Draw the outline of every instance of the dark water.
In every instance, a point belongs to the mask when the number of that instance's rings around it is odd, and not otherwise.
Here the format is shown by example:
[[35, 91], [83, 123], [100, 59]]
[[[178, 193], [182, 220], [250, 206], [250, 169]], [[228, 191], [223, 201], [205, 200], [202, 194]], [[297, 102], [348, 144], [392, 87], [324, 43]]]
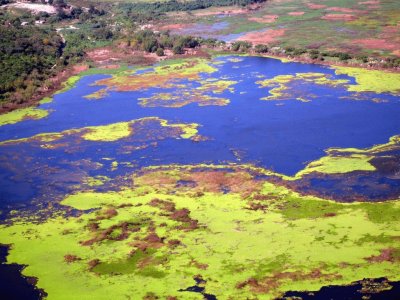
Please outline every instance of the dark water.
[[0, 299], [9, 300], [34, 300], [41, 299], [45, 294], [44, 292], [35, 288], [34, 283], [21, 275], [22, 266], [15, 264], [6, 264], [6, 257], [8, 253], [8, 247], [0, 245]]
[[387, 290], [377, 291], [371, 291], [363, 290], [363, 286], [361, 282], [356, 282], [350, 285], [344, 286], [329, 286], [321, 288], [319, 291], [310, 293], [311, 292], [288, 292], [279, 300], [289, 299], [292, 297], [298, 297], [303, 300], [360, 300], [364, 299], [373, 300], [400, 300], [400, 282], [390, 282], [383, 278], [378, 278], [371, 281], [375, 284], [379, 285], [386, 280], [391, 287], [391, 288]]
[[216, 296], [205, 292], [205, 287], [201, 286], [201, 285], [206, 283], [206, 281], [198, 278], [194, 278], [196, 285], [189, 287], [183, 290], [178, 290], [181, 292], [190, 292], [202, 294], [205, 300], [217, 300]]

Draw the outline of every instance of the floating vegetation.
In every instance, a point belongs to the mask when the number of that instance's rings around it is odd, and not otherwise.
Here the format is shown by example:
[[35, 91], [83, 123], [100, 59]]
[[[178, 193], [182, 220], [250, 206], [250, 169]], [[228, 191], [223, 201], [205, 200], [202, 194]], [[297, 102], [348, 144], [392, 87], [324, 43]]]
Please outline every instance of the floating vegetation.
[[135, 131], [134, 127], [137, 126], [144, 128], [155, 123], [162, 127], [172, 129], [170, 135], [188, 139], [194, 137], [197, 133], [198, 124], [193, 123], [187, 124], [171, 124], [166, 120], [155, 117], [148, 117], [145, 118], [134, 120], [127, 122], [120, 122], [112, 124], [100, 126], [91, 126], [78, 129], [71, 129], [56, 133], [43, 133], [28, 138], [24, 138], [16, 140], [10, 140], [1, 142], [0, 145], [3, 145], [34, 141], [43, 144], [41, 145], [50, 149], [53, 145], [46, 145], [46, 143], [54, 142], [69, 136], [77, 136], [82, 139], [90, 141], [112, 142], [135, 135]]
[[221, 80], [210, 78], [206, 80], [199, 81], [200, 86], [194, 88], [192, 84], [183, 84], [173, 92], [169, 93], [157, 93], [150, 97], [142, 97], [138, 99], [141, 106], [146, 107], [171, 107], [178, 108], [195, 102], [198, 106], [203, 106], [216, 105], [221, 106], [229, 104], [229, 99], [209, 95], [212, 94], [221, 94], [227, 90], [233, 93], [234, 91], [233, 85], [237, 84], [237, 81], [227, 80]]
[[[293, 177], [284, 177], [287, 179], [291, 180], [300, 178], [307, 174], [314, 172], [329, 174], [339, 174], [348, 173], [356, 171], [376, 171], [376, 167], [372, 163], [373, 159], [377, 157], [381, 153], [387, 153], [390, 151], [400, 151], [400, 136], [395, 136], [390, 139], [388, 143], [373, 146], [373, 147], [364, 149], [350, 148], [331, 148], [326, 151], [327, 155], [320, 158], [320, 159], [310, 162], [304, 169], [300, 171]], [[385, 158], [389, 158], [388, 154]]]
[[[322, 73], [297, 73], [294, 75], [279, 75], [271, 79], [260, 80], [256, 82], [262, 88], [266, 87], [271, 88], [269, 92], [271, 96], [264, 97], [260, 100], [297, 100], [303, 102], [307, 102], [311, 100], [305, 98], [301, 95], [302, 91], [293, 86], [293, 84], [304, 82], [311, 84], [324, 85], [329, 85], [334, 87], [343, 85], [349, 82], [348, 80], [336, 79], [331, 79], [330, 75]], [[310, 95], [314, 98], [316, 96]]]
[[139, 104], [144, 107], [171, 107], [178, 108], [193, 103], [195, 103], [200, 106], [216, 105], [221, 106], [229, 104], [229, 99], [211, 96], [204, 93], [200, 91], [180, 91], [174, 94], [170, 93], [159, 93], [147, 98], [139, 98]]
[[105, 141], [109, 142], [116, 141], [120, 139], [125, 138], [131, 135], [132, 131], [130, 126], [132, 122], [119, 122], [121, 123], [110, 124], [110, 125], [99, 126], [87, 127], [86, 129], [82, 129], [86, 131], [82, 136], [83, 139], [91, 141]]
[[126, 91], [124, 92], [143, 90], [156, 87], [161, 88], [171, 88], [176, 87], [177, 81], [186, 80], [192, 81], [200, 79], [199, 74], [206, 73], [212, 73], [217, 71], [216, 67], [211, 66], [207, 60], [203, 59], [192, 59], [188, 60], [172, 60], [154, 67], [152, 71], [146, 72], [143, 74], [127, 74], [123, 73], [114, 75], [110, 78], [100, 80], [96, 82], [96, 85], [107, 87], [85, 97], [89, 99], [100, 99], [110, 91]]
[[385, 93], [389, 93], [398, 94], [400, 91], [400, 74], [398, 73], [387, 72], [379, 70], [370, 70], [359, 68], [351, 67], [335, 66], [336, 74], [345, 74], [355, 78], [356, 84], [349, 85], [348, 90], [355, 92], [366, 92]]
[[[238, 297], [274, 299], [289, 290], [304, 290], [315, 291], [326, 285], [343, 285], [362, 278], [384, 276], [391, 280], [399, 280], [398, 239], [399, 220], [382, 215], [382, 210], [392, 213], [400, 211], [399, 202], [379, 203], [341, 204], [310, 196], [302, 196], [281, 186], [266, 182], [244, 167], [230, 168], [165, 166], [146, 169], [133, 177], [133, 185], [121, 186], [119, 191], [102, 193], [96, 192], [82, 192], [67, 196], [61, 203], [65, 206], [88, 212], [79, 216], [55, 217], [38, 224], [25, 219], [15, 219], [11, 226], [1, 228], [0, 243], [13, 243], [7, 262], [28, 265], [23, 271], [24, 275], [39, 278], [38, 286], [46, 291], [49, 299], [68, 297], [102, 298], [106, 297], [119, 298], [134, 294], [139, 300], [150, 294], [160, 298], [183, 297], [187, 299], [196, 294], [181, 292], [193, 285], [193, 278], [202, 278], [205, 292], [220, 298]], [[383, 255], [390, 249], [390, 255]]]
[[85, 98], [88, 99], [92, 100], [92, 99], [96, 100], [101, 99], [107, 96], [108, 94], [107, 90], [105, 89], [100, 89], [100, 90], [89, 95], [86, 95]]
[[334, 174], [347, 173], [355, 171], [374, 171], [375, 167], [369, 162], [373, 157], [360, 154], [352, 154], [345, 156], [337, 156], [331, 155], [323, 157], [318, 160], [314, 161], [307, 165], [305, 169], [296, 174], [297, 178], [312, 172], [316, 172], [328, 174]]
[[31, 119], [34, 120], [41, 119], [47, 117], [49, 113], [49, 111], [32, 107], [28, 107], [30, 108], [24, 108], [12, 111], [7, 113], [0, 116], [0, 126], [1, 126], [9, 124], [14, 124], [22, 121]]
[[63, 83], [63, 88], [60, 90], [55, 93], [58, 94], [59, 94], [67, 91], [75, 87], [77, 82], [81, 79], [81, 76], [79, 75], [75, 75], [70, 77], [64, 82]]

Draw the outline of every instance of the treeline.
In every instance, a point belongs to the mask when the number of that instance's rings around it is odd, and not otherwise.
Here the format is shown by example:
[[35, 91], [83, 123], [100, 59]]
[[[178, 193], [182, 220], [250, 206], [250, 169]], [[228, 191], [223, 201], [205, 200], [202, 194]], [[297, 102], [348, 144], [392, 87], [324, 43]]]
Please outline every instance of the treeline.
[[246, 6], [251, 4], [262, 3], [268, 0], [198, 0], [188, 1], [166, 0], [168, 1], [156, 2], [150, 2], [140, 1], [132, 3], [123, 3], [119, 4], [118, 9], [122, 12], [128, 17], [133, 18], [139, 22], [144, 21], [155, 19], [159, 17], [168, 12], [179, 11], [189, 11], [208, 8], [216, 6], [218, 7], [231, 6], [235, 5], [240, 6]]
[[383, 68], [400, 68], [400, 58], [390, 57], [384, 59], [380, 58], [369, 57], [365, 55], [355, 55], [345, 52], [331, 51], [327, 51], [315, 49], [310, 49], [290, 47], [272, 47], [262, 44], [252, 45], [251, 43], [244, 41], [236, 41], [230, 46], [229, 50], [236, 52], [249, 53], [260, 53], [258, 54], [266, 53], [274, 55], [284, 55], [294, 57], [306, 57], [316, 61], [334, 60], [338, 60], [345, 63], [349, 61], [360, 63], [375, 65], [378, 65]]
[[63, 44], [61, 38], [53, 31], [32, 26], [21, 26], [18, 23], [14, 24], [0, 24], [0, 90], [0, 103], [9, 102], [21, 103], [30, 98], [35, 92], [38, 87], [43, 86], [43, 82], [52, 75], [54, 67], [62, 54], [62, 48]]
[[298, 56], [305, 55], [314, 60], [323, 61], [329, 59], [338, 59], [339, 61], [346, 62], [350, 60], [355, 60], [360, 63], [379, 62], [380, 66], [384, 68], [396, 68], [400, 66], [400, 58], [393, 58], [389, 57], [384, 59], [378, 59], [373, 57], [369, 57], [365, 55], [355, 55], [350, 53], [337, 51], [329, 51], [314, 49], [308, 49], [291, 47], [287, 47], [283, 49], [285, 54], [293, 56]]
[[171, 50], [175, 54], [183, 54], [186, 48], [195, 48], [202, 45], [206, 45], [210, 47], [214, 47], [219, 45], [222, 43], [215, 39], [205, 39], [198, 37], [186, 36], [170, 35], [169, 32], [158, 32], [156, 33], [150, 30], [143, 30], [137, 32], [130, 36], [125, 38], [128, 47], [139, 50], [142, 50], [151, 53], [155, 53], [159, 56], [165, 55], [164, 50]]

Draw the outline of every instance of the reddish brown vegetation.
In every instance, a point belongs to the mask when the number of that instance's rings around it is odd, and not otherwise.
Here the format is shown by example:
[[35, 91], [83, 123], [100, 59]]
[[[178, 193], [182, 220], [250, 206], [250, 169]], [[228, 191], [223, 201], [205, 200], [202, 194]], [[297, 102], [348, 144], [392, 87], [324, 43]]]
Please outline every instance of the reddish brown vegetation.
[[326, 5], [318, 4], [311, 3], [307, 3], [307, 6], [311, 9], [320, 9], [328, 7]]
[[141, 51], [136, 51], [128, 47], [124, 47], [107, 47], [99, 48], [91, 50], [86, 53], [88, 59], [92, 60], [96, 65], [109, 68], [113, 68], [116, 64], [116, 62], [124, 62], [136, 64], [151, 64], [157, 61], [156, 56], [151, 56]]
[[353, 43], [355, 44], [359, 44], [367, 48], [373, 49], [377, 49], [394, 50], [398, 49], [399, 45], [394, 44], [391, 42], [384, 39], [361, 39], [357, 40], [354, 40]]
[[181, 245], [181, 241], [180, 241], [176, 239], [173, 239], [168, 241], [168, 246], [172, 248], [174, 248], [180, 245]]
[[68, 254], [64, 256], [64, 261], [67, 263], [72, 263], [76, 261], [81, 260], [81, 258], [79, 258], [79, 257], [75, 255]]
[[379, 255], [373, 256], [375, 255], [365, 258], [365, 259], [370, 262], [374, 262], [379, 263], [387, 261], [392, 263], [400, 261], [400, 255], [399, 253], [400, 251], [393, 248], [386, 248], [388, 249], [383, 249], [381, 250]]
[[370, 1], [366, 1], [358, 2], [358, 4], [363, 5], [379, 5], [380, 3], [380, 1], [378, 0], [368, 0]]
[[98, 259], [94, 259], [92, 260], [91, 260], [88, 262], [89, 270], [93, 270], [96, 266], [100, 264], [100, 260]]
[[187, 27], [187, 24], [177, 23], [179, 24], [170, 24], [164, 25], [159, 28], [161, 30], [181, 30]]
[[208, 268], [208, 264], [199, 263], [198, 261], [194, 260], [192, 260], [190, 264], [194, 266], [199, 269], [204, 270], [206, 270]]
[[278, 18], [280, 16], [276, 15], [265, 15], [261, 17], [252, 17], [248, 19], [251, 21], [252, 21], [260, 23], [271, 23], [275, 22]]
[[358, 13], [362, 12], [362, 11], [349, 8], [337, 7], [329, 7], [325, 9], [328, 11], [340, 12], [345, 13]]
[[175, 211], [175, 205], [173, 202], [169, 201], [162, 200], [158, 199], [152, 199], [149, 203], [150, 206], [157, 207], [168, 212], [172, 212]]
[[325, 212], [324, 217], [333, 217], [337, 215], [336, 213], [326, 213]]
[[98, 220], [109, 219], [117, 215], [118, 215], [118, 213], [116, 209], [112, 208], [108, 208], [104, 210], [102, 210], [100, 215], [97, 216], [95, 220]]
[[[148, 185], [161, 190], [181, 191], [186, 192], [190, 190], [193, 194], [194, 197], [201, 197], [204, 192], [211, 192], [218, 193], [230, 191], [241, 194], [242, 196], [246, 197], [257, 191], [261, 188], [261, 182], [253, 179], [253, 178], [249, 173], [242, 171], [237, 171], [233, 172], [209, 170], [195, 171], [186, 171], [182, 170], [179, 175], [179, 177], [172, 176], [166, 171], [158, 171], [150, 172], [141, 176], [140, 179], [141, 184]], [[161, 204], [159, 200], [150, 202], [152, 206], [157, 206]], [[181, 184], [183, 180], [186, 184]]]
[[303, 11], [296, 11], [292, 12], [289, 12], [288, 15], [293, 16], [300, 16], [305, 14], [305, 12]]
[[154, 243], [161, 243], [164, 241], [154, 232], [151, 233], [144, 238], [144, 241], [146, 241], [153, 244]]
[[239, 290], [247, 286], [248, 286], [252, 292], [259, 293], [267, 293], [279, 287], [282, 282], [286, 280], [296, 281], [308, 279], [313, 280], [318, 280], [322, 278], [327, 280], [340, 278], [340, 275], [336, 274], [324, 274], [318, 269], [316, 268], [309, 272], [310, 273], [305, 273], [300, 271], [290, 272], [285, 272], [275, 273], [272, 275], [259, 280], [251, 278], [243, 282], [238, 283], [236, 286]]
[[[102, 230], [97, 230], [99, 229], [98, 225], [92, 225], [89, 227], [90, 231], [94, 232], [95, 236], [89, 240], [81, 241], [80, 244], [84, 246], [90, 246], [94, 244], [94, 243], [98, 243], [105, 240], [122, 240], [127, 239], [131, 232], [136, 232], [140, 230], [140, 224], [136, 224], [127, 222], [123, 222], [117, 225], [113, 225], [106, 229]], [[111, 235], [117, 230], [122, 231], [116, 236]], [[97, 224], [95, 223], [89, 223], [92, 224]]]
[[354, 15], [350, 14], [327, 14], [320, 18], [325, 20], [340, 21], [351, 21], [356, 19], [358, 18]]
[[199, 227], [198, 222], [198, 221], [191, 218], [190, 215], [190, 210], [185, 208], [177, 210], [174, 203], [170, 201], [161, 200], [157, 199], [154, 199], [149, 202], [150, 207], [151, 206], [157, 207], [160, 209], [165, 212], [166, 212], [167, 217], [168, 215], [171, 220], [174, 220], [182, 223], [183, 224], [179, 226], [176, 228], [187, 231], [196, 229]]
[[283, 36], [285, 33], [285, 29], [272, 29], [274, 30], [269, 30], [262, 32], [258, 32], [248, 33], [238, 39], [237, 40], [250, 42], [256, 44], [269, 44], [277, 40], [277, 38]]

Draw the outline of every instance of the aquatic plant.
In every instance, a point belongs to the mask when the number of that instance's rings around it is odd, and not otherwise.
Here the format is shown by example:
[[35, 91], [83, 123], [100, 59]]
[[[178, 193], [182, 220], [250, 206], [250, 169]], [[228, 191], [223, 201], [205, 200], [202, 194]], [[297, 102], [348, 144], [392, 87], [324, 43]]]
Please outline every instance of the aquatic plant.
[[48, 116], [49, 112], [48, 110], [41, 109], [33, 107], [28, 107], [30, 108], [24, 108], [12, 111], [7, 113], [0, 116], [0, 126], [8, 124], [13, 124], [26, 120], [31, 119], [35, 120], [44, 118]]
[[399, 84], [400, 80], [400, 74], [398, 73], [387, 72], [379, 70], [367, 70], [367, 69], [351, 67], [335, 66], [336, 74], [344, 74], [355, 78], [356, 84], [349, 85], [348, 90], [355, 92], [364, 92], [387, 93], [399, 94], [400, 88]]
[[171, 87], [175, 87], [178, 81], [187, 79], [186, 80], [192, 81], [200, 79], [200, 74], [205, 73], [209, 74], [218, 70], [209, 64], [209, 61], [205, 59], [187, 59], [185, 60], [173, 60], [165, 62], [142, 74], [137, 74], [135, 71], [133, 74], [117, 73], [110, 78], [99, 80], [94, 84], [107, 87], [85, 97], [89, 99], [99, 99], [106, 95], [108, 91], [112, 90], [121, 91], [134, 91], [147, 89], [155, 87], [161, 87], [166, 88]]
[[274, 77], [270, 79], [260, 80], [256, 82], [261, 88], [267, 87], [272, 88], [269, 90], [270, 96], [264, 97], [260, 100], [291, 100], [295, 99], [299, 101], [306, 102], [310, 101], [309, 99], [305, 99], [300, 93], [299, 95], [299, 89], [291, 87], [291, 85], [297, 82], [305, 82], [311, 84], [324, 85], [328, 85], [333, 87], [346, 85], [345, 84], [349, 81], [344, 79], [331, 79], [331, 76], [329, 74], [319, 73], [297, 73], [294, 75], [279, 75]]
[[134, 126], [138, 126], [144, 130], [146, 130], [146, 126], [153, 123], [159, 124], [159, 126], [171, 129], [171, 135], [183, 138], [193, 138], [197, 133], [197, 129], [199, 125], [195, 123], [183, 124], [179, 124], [170, 123], [166, 120], [155, 117], [149, 117], [145, 118], [137, 119], [127, 122], [121, 122], [105, 125], [84, 127], [77, 129], [71, 129], [60, 132], [50, 133], [43, 133], [35, 135], [31, 137], [14, 140], [7, 140], [0, 143], [0, 145], [13, 144], [17, 143], [30, 142], [47, 143], [57, 141], [68, 136], [76, 136], [87, 141], [112, 142], [135, 135]]

